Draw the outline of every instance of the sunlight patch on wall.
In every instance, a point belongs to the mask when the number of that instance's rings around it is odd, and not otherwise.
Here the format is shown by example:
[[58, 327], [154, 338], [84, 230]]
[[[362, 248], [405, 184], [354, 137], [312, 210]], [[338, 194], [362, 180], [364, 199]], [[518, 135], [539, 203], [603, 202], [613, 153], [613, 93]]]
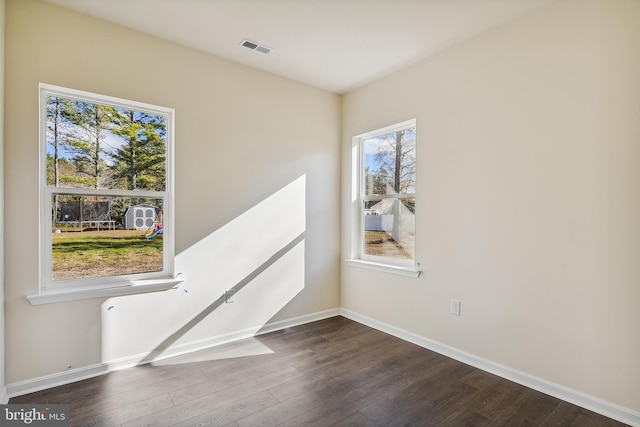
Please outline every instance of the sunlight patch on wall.
[[[102, 329], [102, 361], [108, 361], [134, 354], [146, 354], [151, 361], [168, 348], [180, 348], [196, 343], [206, 344], [232, 331], [253, 334], [266, 324], [305, 287], [306, 176], [302, 175], [231, 221], [200, 240], [176, 256], [176, 271], [181, 273], [185, 280], [179, 289], [159, 293], [112, 298], [103, 304]], [[235, 301], [227, 304], [224, 295], [227, 290], [235, 290]]]

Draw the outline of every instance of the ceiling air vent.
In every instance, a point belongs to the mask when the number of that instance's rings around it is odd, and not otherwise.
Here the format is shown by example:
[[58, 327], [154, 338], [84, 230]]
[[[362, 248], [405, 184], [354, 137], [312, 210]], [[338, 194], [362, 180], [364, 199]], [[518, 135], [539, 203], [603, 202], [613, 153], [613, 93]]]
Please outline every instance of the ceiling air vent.
[[264, 54], [269, 54], [272, 50], [272, 48], [260, 44], [249, 40], [247, 39], [243, 39], [240, 44], [244, 47], [260, 52]]

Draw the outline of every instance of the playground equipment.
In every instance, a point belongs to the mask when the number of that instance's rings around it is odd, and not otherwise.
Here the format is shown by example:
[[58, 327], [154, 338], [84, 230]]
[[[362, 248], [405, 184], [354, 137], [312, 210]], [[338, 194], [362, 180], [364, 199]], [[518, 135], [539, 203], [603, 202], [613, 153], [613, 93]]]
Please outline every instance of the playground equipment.
[[162, 223], [158, 222], [155, 222], [145, 233], [145, 238], [150, 239], [163, 232], [163, 227]]
[[115, 222], [111, 216], [112, 207], [111, 202], [92, 196], [87, 197], [83, 196], [69, 196], [59, 195], [58, 200], [59, 211], [54, 213], [54, 229], [60, 225], [70, 225], [76, 227], [81, 231], [87, 226], [95, 228], [99, 230], [106, 227], [109, 230], [115, 229]]
[[162, 210], [159, 210], [156, 215], [156, 219], [153, 223], [145, 233], [145, 238], [150, 239], [163, 232], [162, 214]]

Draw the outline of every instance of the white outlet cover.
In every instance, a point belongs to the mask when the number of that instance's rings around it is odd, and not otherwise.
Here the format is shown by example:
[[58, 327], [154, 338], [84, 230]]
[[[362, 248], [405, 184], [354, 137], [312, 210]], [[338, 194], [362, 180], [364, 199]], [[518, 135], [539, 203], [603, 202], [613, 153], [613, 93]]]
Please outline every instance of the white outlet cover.
[[452, 299], [451, 302], [450, 312], [455, 315], [460, 316], [460, 309], [461, 301], [456, 299]]

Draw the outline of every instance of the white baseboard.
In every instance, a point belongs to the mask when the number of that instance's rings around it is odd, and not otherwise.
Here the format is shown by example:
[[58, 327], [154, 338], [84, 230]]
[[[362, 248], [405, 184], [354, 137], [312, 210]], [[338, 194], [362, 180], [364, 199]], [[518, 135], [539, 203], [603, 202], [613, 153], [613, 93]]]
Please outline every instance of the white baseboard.
[[280, 330], [287, 328], [301, 325], [341, 315], [341, 308], [335, 308], [311, 314], [266, 324], [257, 331], [255, 335], [259, 335]]
[[342, 308], [339, 313], [345, 317], [420, 346], [472, 366], [533, 389], [627, 424], [633, 426], [640, 427], [640, 412], [614, 404], [581, 392], [526, 373], [491, 361], [457, 349], [433, 340], [426, 338], [347, 309]]
[[0, 404], [7, 404], [9, 400], [9, 397], [6, 386], [2, 386], [0, 389]]
[[146, 354], [140, 354], [119, 359], [105, 362], [52, 374], [7, 385], [4, 391], [4, 397], [8, 398], [22, 395], [102, 375], [107, 373], [185, 354], [250, 337], [340, 315], [340, 309], [331, 309], [302, 316], [266, 324], [192, 342], [169, 347], [163, 350], [159, 350]]
[[0, 390], [0, 403], [7, 403], [9, 398], [98, 376], [110, 372], [189, 353], [242, 339], [340, 315], [433, 351], [536, 390], [633, 426], [640, 427], [640, 413], [569, 388], [534, 376], [468, 353], [349, 310], [341, 308], [328, 310], [307, 315], [275, 322], [172, 347], [161, 351], [137, 355], [53, 374], [8, 385]]

